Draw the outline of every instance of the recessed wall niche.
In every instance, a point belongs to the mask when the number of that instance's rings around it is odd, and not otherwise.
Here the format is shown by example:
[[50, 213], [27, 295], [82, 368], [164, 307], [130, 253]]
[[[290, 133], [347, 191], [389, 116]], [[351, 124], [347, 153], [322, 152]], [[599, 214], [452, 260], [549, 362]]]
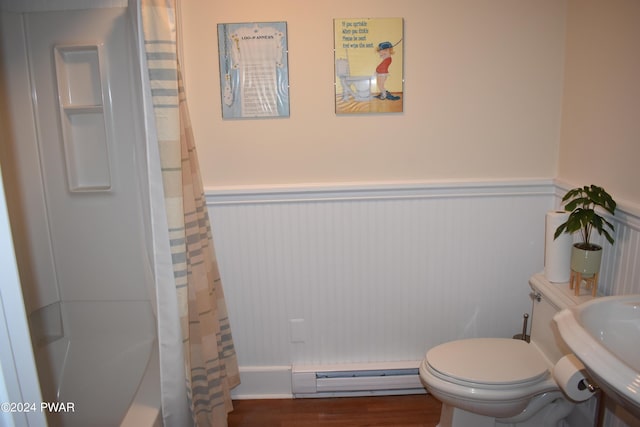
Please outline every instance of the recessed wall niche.
[[108, 131], [109, 113], [108, 97], [102, 95], [107, 82], [101, 68], [102, 57], [99, 45], [73, 45], [71, 46], [56, 46], [54, 50], [61, 125], [68, 183], [70, 192], [105, 191], [111, 190], [112, 183], [109, 157], [110, 135]]

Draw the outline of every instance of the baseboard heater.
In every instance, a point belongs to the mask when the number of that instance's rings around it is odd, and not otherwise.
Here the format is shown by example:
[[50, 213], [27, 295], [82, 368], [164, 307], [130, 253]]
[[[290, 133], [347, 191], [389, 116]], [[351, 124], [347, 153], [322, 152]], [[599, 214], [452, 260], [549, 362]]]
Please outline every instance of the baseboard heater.
[[358, 364], [347, 364], [323, 366], [292, 366], [292, 392], [295, 398], [312, 397], [325, 397], [416, 394], [426, 392], [420, 380], [418, 369], [420, 361], [405, 361], [401, 362], [370, 363]]

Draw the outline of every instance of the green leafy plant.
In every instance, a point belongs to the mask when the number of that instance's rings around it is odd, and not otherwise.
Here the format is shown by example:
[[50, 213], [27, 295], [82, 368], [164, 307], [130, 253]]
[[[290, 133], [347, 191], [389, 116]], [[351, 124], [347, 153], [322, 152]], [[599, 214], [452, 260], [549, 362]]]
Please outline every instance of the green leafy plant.
[[614, 215], [616, 207], [616, 203], [603, 188], [593, 185], [570, 189], [565, 195], [562, 200], [565, 204], [565, 211], [571, 212], [566, 222], [558, 226], [554, 235], [554, 239], [558, 237], [565, 232], [571, 234], [580, 231], [583, 239], [581, 243], [575, 245], [581, 249], [588, 250], [596, 250], [601, 248], [597, 245], [589, 243], [594, 229], [600, 234], [605, 236], [609, 243], [613, 244], [614, 240], [608, 229], [612, 232], [615, 230], [613, 225], [595, 211], [597, 206]]

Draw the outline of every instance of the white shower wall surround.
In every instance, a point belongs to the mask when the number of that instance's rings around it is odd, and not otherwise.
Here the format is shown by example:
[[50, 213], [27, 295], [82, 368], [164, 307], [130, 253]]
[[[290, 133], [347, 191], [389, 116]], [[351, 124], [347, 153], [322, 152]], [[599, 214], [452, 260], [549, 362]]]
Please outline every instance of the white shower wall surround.
[[[235, 390], [236, 396], [290, 395], [290, 369], [292, 365], [315, 365], [420, 360], [428, 348], [453, 339], [484, 336], [508, 337], [521, 332], [523, 313], [531, 311], [528, 277], [543, 270], [545, 213], [558, 207], [565, 190], [550, 180], [477, 183], [355, 185], [326, 187], [277, 187], [258, 189], [209, 189], [207, 198], [234, 338], [244, 383]], [[640, 241], [638, 217], [621, 211], [616, 217], [617, 243], [613, 249], [606, 247], [600, 289], [607, 294], [638, 292]]]

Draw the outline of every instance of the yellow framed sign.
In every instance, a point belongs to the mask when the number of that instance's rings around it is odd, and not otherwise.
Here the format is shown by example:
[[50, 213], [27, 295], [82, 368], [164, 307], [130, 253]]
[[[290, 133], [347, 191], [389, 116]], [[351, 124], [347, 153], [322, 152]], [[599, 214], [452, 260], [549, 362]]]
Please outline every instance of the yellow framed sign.
[[404, 85], [403, 60], [403, 18], [345, 18], [334, 19], [335, 99], [335, 114], [388, 113], [403, 112]]

